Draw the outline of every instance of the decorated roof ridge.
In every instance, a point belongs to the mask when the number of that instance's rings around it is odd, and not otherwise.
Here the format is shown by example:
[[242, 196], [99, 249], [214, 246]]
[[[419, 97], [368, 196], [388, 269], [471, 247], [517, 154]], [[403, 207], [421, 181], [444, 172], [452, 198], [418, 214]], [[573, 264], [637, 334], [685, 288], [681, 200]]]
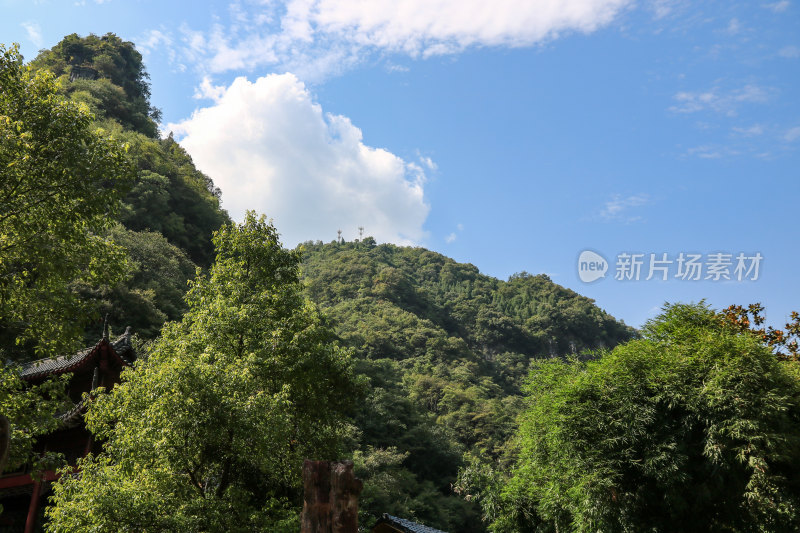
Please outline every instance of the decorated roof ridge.
[[84, 397], [78, 402], [71, 407], [71, 408], [57, 416], [59, 420], [59, 429], [76, 427], [80, 422], [88, 404], [88, 397]]
[[114, 354], [126, 365], [130, 365], [135, 358], [130, 340], [131, 328], [127, 327], [124, 333], [113, 342], [104, 337], [92, 347], [85, 348], [73, 355], [65, 355], [42, 359], [23, 364], [19, 376], [27, 380], [51, 374], [69, 372], [94, 355], [105, 345], [109, 346]]
[[446, 532], [405, 519], [397, 517], [384, 513], [377, 523], [385, 523], [399, 529], [405, 533], [446, 533]]
[[131, 341], [131, 327], [127, 326], [124, 333], [113, 342], [109, 343], [116, 354], [122, 358], [126, 363], [131, 364], [135, 358]]

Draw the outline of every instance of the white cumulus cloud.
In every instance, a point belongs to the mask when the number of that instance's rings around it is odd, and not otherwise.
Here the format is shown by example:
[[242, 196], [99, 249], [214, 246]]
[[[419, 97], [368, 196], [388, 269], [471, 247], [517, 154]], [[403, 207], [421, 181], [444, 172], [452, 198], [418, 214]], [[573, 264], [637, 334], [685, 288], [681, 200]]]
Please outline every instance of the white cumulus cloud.
[[488, 45], [527, 46], [570, 30], [589, 32], [609, 22], [621, 7], [629, 2], [625, 0], [544, 0], [525, 2], [514, 0], [496, 0], [489, 2], [482, 0], [408, 0], [401, 2], [394, 0], [293, 0], [289, 6], [304, 5], [298, 17], [305, 37], [314, 31], [345, 36], [350, 41], [383, 48], [403, 50], [413, 55], [443, 53], [459, 50], [471, 45]]
[[181, 26], [187, 59], [197, 63], [205, 73], [269, 66], [302, 74], [304, 79], [324, 77], [362, 61], [371, 52], [382, 53], [387, 52], [419, 57], [457, 53], [469, 47], [492, 46], [517, 47], [535, 45], [571, 32], [589, 33], [609, 24], [632, 0], [533, 0], [522, 2], [518, 0], [381, 0], [288, 0], [280, 1], [234, 3], [227, 19], [220, 19], [208, 32]]
[[361, 131], [344, 116], [325, 114], [304, 85], [292, 74], [262, 76], [254, 82], [239, 77], [223, 91], [207, 88], [216, 98], [214, 105], [195, 111], [190, 119], [169, 126], [193, 158], [199, 169], [211, 176], [223, 192], [223, 205], [234, 219], [241, 220], [246, 209], [253, 209], [273, 218], [285, 245], [291, 246], [306, 240], [333, 240], [340, 228], [345, 238], [355, 238], [358, 226], [378, 240], [406, 244], [418, 243], [425, 236], [423, 225], [429, 211], [424, 195], [425, 172], [420, 164], [406, 161], [386, 150], [364, 145]]

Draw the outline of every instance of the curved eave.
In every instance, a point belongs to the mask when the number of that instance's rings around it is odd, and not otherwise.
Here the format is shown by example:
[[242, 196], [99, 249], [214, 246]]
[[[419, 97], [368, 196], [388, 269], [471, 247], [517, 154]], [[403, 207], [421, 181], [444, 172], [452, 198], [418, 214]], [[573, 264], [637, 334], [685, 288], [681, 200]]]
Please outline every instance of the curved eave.
[[117, 364], [121, 367], [130, 366], [135, 358], [130, 341], [130, 329], [128, 328], [125, 333], [112, 343], [106, 338], [101, 339], [95, 346], [81, 351], [74, 355], [43, 359], [23, 365], [19, 377], [28, 382], [34, 382], [42, 380], [49, 376], [76, 372], [90, 368], [100, 360], [103, 354], [107, 354], [107, 360]]

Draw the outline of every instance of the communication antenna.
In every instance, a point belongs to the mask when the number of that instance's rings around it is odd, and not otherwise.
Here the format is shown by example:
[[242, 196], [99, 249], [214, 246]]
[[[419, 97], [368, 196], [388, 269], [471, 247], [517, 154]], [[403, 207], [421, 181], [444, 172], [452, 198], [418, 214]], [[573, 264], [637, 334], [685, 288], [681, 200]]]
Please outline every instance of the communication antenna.
[[341, 243], [342, 241], [342, 236], [341, 238], [342, 230], [340, 229], [338, 230], [337, 231], [337, 243]]
[[359, 240], [362, 240], [363, 236], [363, 232], [364, 228], [363, 226], [359, 226], [358, 228], [359, 232]]

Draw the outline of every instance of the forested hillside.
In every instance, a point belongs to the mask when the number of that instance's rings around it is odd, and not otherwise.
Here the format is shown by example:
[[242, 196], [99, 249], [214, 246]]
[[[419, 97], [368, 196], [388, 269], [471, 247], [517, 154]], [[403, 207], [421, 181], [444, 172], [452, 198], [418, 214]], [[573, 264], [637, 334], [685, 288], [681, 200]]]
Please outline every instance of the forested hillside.
[[[345, 440], [345, 453], [356, 460], [357, 472], [367, 483], [361, 502], [362, 524], [368, 525], [385, 512], [416, 519], [449, 531], [483, 531], [478, 506], [453, 493], [452, 486], [466, 454], [488, 460], [503, 460], [521, 403], [521, 384], [533, 359], [608, 347], [632, 338], [634, 332], [596, 307], [592, 301], [551, 282], [546, 276], [518, 275], [506, 282], [480, 274], [477, 268], [420, 248], [396, 247], [366, 238], [361, 242], [302, 245], [305, 292], [327, 315], [342, 343], [353, 350], [355, 371], [369, 381], [352, 415], [352, 428]], [[170, 136], [159, 138], [157, 122], [161, 113], [150, 105], [148, 75], [136, 47], [112, 34], [83, 37], [72, 34], [30, 63], [34, 70], [47, 70], [57, 77], [60, 94], [87, 107], [96, 127], [125, 145], [135, 175], [105, 236], [126, 254], [124, 280], [108, 285], [74, 284], [73, 289], [86, 302], [95, 319], [87, 328], [84, 343], [96, 342], [99, 318], [107, 314], [113, 327], [131, 326], [141, 339], [156, 339], [166, 321], [180, 321], [187, 309], [184, 296], [197, 268], [207, 269], [214, 260], [213, 232], [230, 219], [220, 206], [221, 193], [210, 178], [197, 170], [186, 152]], [[17, 349], [18, 359], [26, 359], [25, 350]]]
[[[370, 378], [369, 396], [356, 416], [357, 434], [356, 446], [361, 476], [367, 477], [367, 509], [373, 513], [387, 512], [402, 516], [416, 516], [424, 522], [451, 531], [481, 531], [484, 527], [477, 518], [477, 507], [456, 495], [451, 488], [466, 453], [487, 462], [506, 461], [507, 444], [522, 406], [521, 386], [533, 360], [608, 348], [632, 338], [635, 332], [597, 307], [593, 301], [552, 282], [547, 276], [522, 273], [505, 282], [482, 274], [471, 264], [461, 264], [427, 249], [377, 244], [369, 237], [360, 242], [308, 243], [303, 244], [303, 271], [308, 294], [329, 317], [344, 343], [356, 350], [358, 370]], [[382, 483], [369, 484], [369, 476], [376, 476]]]
[[[592, 301], [551, 282], [545, 275], [519, 274], [504, 282], [482, 274], [474, 267], [421, 248], [397, 247], [367, 238], [360, 242], [301, 245], [303, 291], [324, 313], [343, 346], [352, 354], [352, 367], [362, 386], [349, 392], [353, 400], [340, 454], [353, 458], [366, 487], [361, 497], [361, 524], [367, 526], [384, 512], [412, 518], [449, 531], [483, 531], [479, 506], [454, 493], [452, 486], [467, 456], [487, 461], [508, 461], [507, 446], [521, 408], [521, 385], [532, 360], [610, 347], [632, 338], [635, 332], [596, 307]], [[159, 111], [150, 105], [148, 76], [136, 47], [112, 34], [83, 37], [72, 34], [31, 62], [33, 73], [49, 72], [57, 78], [56, 91], [77, 107], [70, 108], [92, 122], [88, 128], [126, 148], [126, 181], [119, 181], [110, 197], [121, 198], [121, 204], [98, 209], [93, 223], [104, 245], [117, 252], [109, 257], [120, 269], [116, 276], [76, 278], [66, 286], [89, 315], [83, 343], [94, 343], [100, 331], [98, 320], [106, 314], [114, 329], [129, 326], [143, 340], [157, 339], [165, 322], [190, 324], [185, 295], [197, 269], [220, 268], [211, 235], [230, 219], [220, 205], [221, 193], [210, 178], [197, 170], [188, 154], [170, 136], [158, 138]], [[13, 343], [13, 327], [4, 327], [4, 352], [21, 361], [39, 356], [30, 343]], [[195, 315], [206, 313], [195, 300]], [[110, 417], [138, 416], [115, 411]]]
[[[73, 101], [85, 104], [94, 117], [95, 127], [100, 127], [120, 142], [127, 144], [129, 158], [135, 166], [136, 177], [124, 199], [117, 216], [118, 227], [111, 229], [113, 240], [127, 251], [129, 257], [127, 281], [112, 287], [93, 288], [78, 287], [85, 297], [95, 302], [95, 318], [109, 315], [110, 322], [118, 326], [131, 325], [138, 335], [146, 339], [155, 338], [165, 321], [179, 319], [185, 310], [183, 298], [196, 267], [208, 268], [213, 259], [212, 233], [230, 219], [220, 205], [220, 193], [211, 179], [195, 168], [190, 157], [170, 136], [160, 139], [157, 124], [161, 112], [150, 105], [149, 78], [140, 54], [132, 43], [124, 41], [114, 34], [81, 36], [72, 33], [51, 49], [43, 51], [30, 63], [34, 70], [48, 70], [58, 78], [60, 92]], [[95, 342], [100, 329], [96, 323], [87, 329], [85, 342]]]
[[[800, 390], [797, 365], [800, 316], [795, 313], [785, 331], [761, 328], [760, 305], [716, 311], [702, 304], [668, 306], [639, 333], [613, 318], [590, 300], [540, 274], [519, 273], [504, 282], [427, 249], [380, 244], [370, 237], [354, 242], [307, 242], [290, 251], [282, 246], [268, 215], [248, 212], [243, 223], [233, 223], [221, 206], [222, 193], [169, 134], [161, 139], [142, 57], [132, 44], [113, 35], [80, 37], [72, 34], [25, 66], [16, 47], [0, 47], [0, 201], [0, 419], [10, 454], [0, 453], [0, 466], [63, 465], [63, 458], [37, 452], [35, 439], [60, 427], [56, 413], [78, 411], [99, 448], [66, 470], [53, 487], [45, 526], [48, 531], [297, 531], [302, 500], [302, 459], [352, 459], [365, 487], [359, 498], [359, 523], [365, 531], [385, 512], [451, 532], [584, 531], [668, 531], [673, 530], [796, 531], [800, 518], [800, 493], [797, 489]], [[105, 314], [115, 330], [130, 326], [140, 339], [138, 360], [113, 389], [91, 388], [78, 405], [67, 400], [64, 379], [30, 387], [21, 382], [17, 363], [68, 352], [98, 339]]]

